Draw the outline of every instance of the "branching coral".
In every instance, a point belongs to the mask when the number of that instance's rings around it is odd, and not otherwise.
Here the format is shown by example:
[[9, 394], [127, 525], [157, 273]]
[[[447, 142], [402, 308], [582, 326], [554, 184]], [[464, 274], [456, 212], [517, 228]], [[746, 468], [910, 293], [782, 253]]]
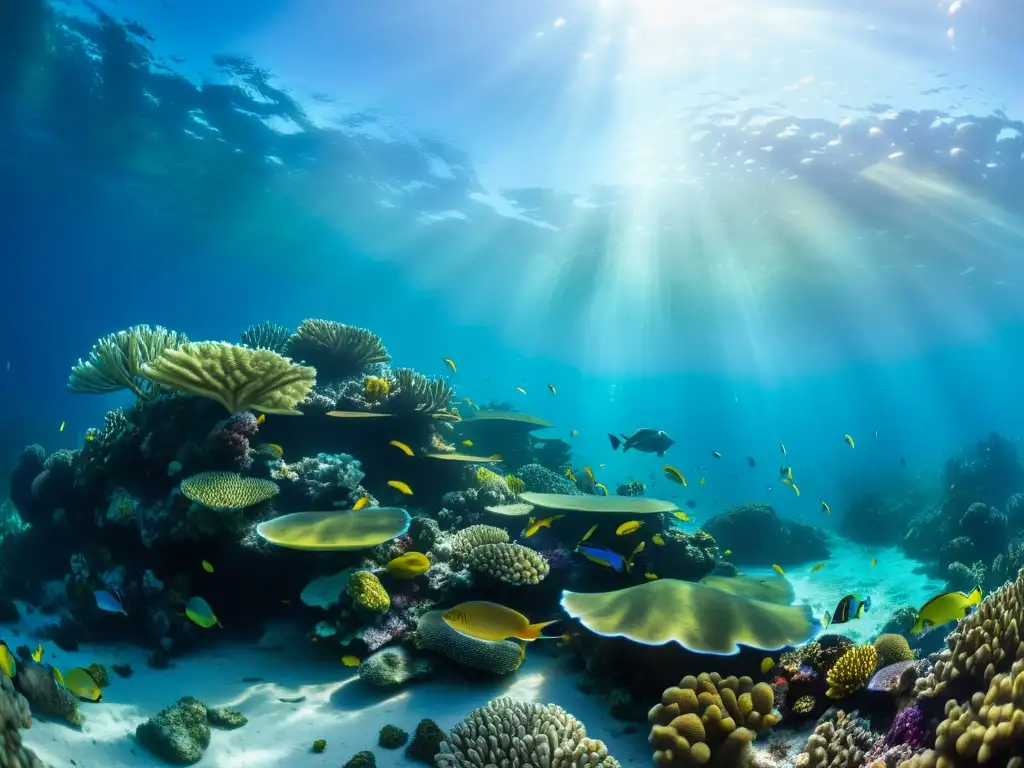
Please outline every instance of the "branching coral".
[[809, 738], [805, 749], [797, 759], [796, 766], [800, 768], [860, 768], [866, 764], [866, 756], [875, 742], [875, 736], [866, 725], [857, 718], [857, 712], [848, 714], [841, 710], [836, 715], [835, 720], [826, 720], [816, 727], [815, 731]]
[[510, 640], [496, 641], [481, 640], [462, 633], [448, 625], [443, 618], [443, 611], [430, 611], [421, 615], [418, 619], [415, 638], [418, 647], [439, 653], [462, 665], [481, 670], [497, 675], [507, 675], [518, 669], [525, 655], [525, 651], [521, 644]]
[[302, 322], [286, 346], [286, 354], [295, 359], [303, 361], [315, 367], [325, 381], [346, 378], [362, 373], [371, 365], [388, 362], [390, 358], [380, 338], [366, 329], [321, 319], [307, 319]]
[[186, 343], [175, 349], [166, 348], [161, 355], [142, 367], [143, 375], [150, 380], [180, 392], [209, 398], [220, 403], [231, 413], [248, 409], [282, 415], [298, 415], [296, 407], [309, 393], [315, 384], [316, 369], [299, 365], [273, 351], [262, 349], [255, 350], [222, 342]]
[[838, 658], [828, 673], [827, 678], [828, 688], [825, 694], [830, 698], [837, 699], [842, 698], [856, 691], [865, 686], [876, 668], [878, 659], [878, 653], [873, 645], [863, 645], [851, 649]]
[[750, 753], [750, 744], [758, 734], [778, 723], [782, 717], [773, 708], [774, 694], [767, 683], [754, 684], [749, 677], [722, 678], [716, 673], [703, 673], [697, 677], [687, 676], [680, 681], [679, 686], [666, 689], [662, 696], [662, 701], [650, 710], [648, 719], [653, 725], [648, 739], [655, 749], [654, 758], [655, 765], [677, 767], [702, 765], [712, 760], [719, 765], [743, 765]]
[[128, 388], [142, 399], [152, 399], [162, 391], [152, 384], [149, 376], [143, 371], [145, 365], [161, 356], [167, 350], [176, 349], [189, 341], [186, 336], [159, 326], [152, 328], [147, 325], [140, 325], [105, 336], [96, 342], [86, 361], [80, 360], [72, 369], [68, 384], [69, 391], [76, 393], [101, 394]]
[[346, 588], [356, 607], [373, 613], [386, 613], [390, 608], [391, 600], [388, 593], [379, 580], [373, 573], [366, 571], [359, 571], [351, 575]]
[[204, 472], [185, 478], [180, 485], [182, 494], [192, 501], [215, 510], [226, 510], [243, 509], [267, 501], [278, 494], [279, 488], [273, 481], [245, 476], [229, 472]]
[[470, 567], [475, 571], [485, 573], [502, 582], [513, 585], [538, 584], [548, 573], [550, 568], [543, 555], [527, 547], [514, 543], [505, 543], [483, 544], [471, 550], [467, 557]]
[[290, 329], [284, 326], [273, 324], [268, 321], [258, 325], [252, 325], [241, 334], [240, 340], [242, 345], [254, 349], [267, 349], [279, 354], [283, 353], [292, 334]]

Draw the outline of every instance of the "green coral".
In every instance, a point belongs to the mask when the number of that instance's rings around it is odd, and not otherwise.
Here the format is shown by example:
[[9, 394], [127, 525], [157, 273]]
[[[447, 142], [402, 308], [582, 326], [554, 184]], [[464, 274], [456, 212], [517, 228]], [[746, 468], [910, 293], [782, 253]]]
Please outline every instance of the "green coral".
[[248, 720], [242, 713], [237, 710], [227, 707], [207, 708], [207, 720], [210, 725], [225, 730], [233, 730], [241, 727], [247, 724]]
[[343, 768], [376, 768], [376, 763], [374, 754], [369, 751], [361, 751], [356, 754], [345, 764]]
[[275, 497], [279, 492], [279, 487], [272, 481], [260, 478], [246, 477], [232, 472], [203, 472], [181, 480], [180, 489], [182, 494], [192, 501], [215, 510], [236, 510], [256, 505]]
[[383, 748], [390, 749], [397, 749], [405, 745], [409, 739], [409, 734], [401, 728], [389, 724], [384, 726], [380, 732], [378, 740], [378, 745]]
[[139, 743], [165, 761], [175, 765], [190, 765], [198, 762], [209, 745], [211, 736], [206, 707], [195, 698], [185, 697], [138, 726], [136, 730], [136, 737]]
[[351, 575], [346, 589], [356, 607], [369, 612], [378, 613], [386, 613], [390, 608], [390, 596], [379, 580], [373, 573], [366, 571], [360, 571]]
[[440, 743], [446, 739], [446, 733], [432, 719], [423, 719], [416, 726], [412, 740], [405, 752], [406, 757], [434, 766], [436, 755], [441, 751]]

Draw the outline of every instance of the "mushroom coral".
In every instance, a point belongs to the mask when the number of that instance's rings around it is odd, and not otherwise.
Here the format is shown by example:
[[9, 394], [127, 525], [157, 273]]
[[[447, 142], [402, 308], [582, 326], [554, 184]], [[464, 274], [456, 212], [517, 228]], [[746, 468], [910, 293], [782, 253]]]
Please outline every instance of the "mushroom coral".
[[693, 652], [723, 655], [737, 654], [741, 645], [766, 650], [773, 650], [806, 642], [815, 633], [817, 626], [809, 607], [776, 604], [735, 594], [698, 583], [669, 579], [660, 579], [617, 591], [600, 593], [563, 592], [561, 603], [566, 612], [594, 633], [604, 636], [621, 637], [646, 645], [662, 645], [673, 641]]

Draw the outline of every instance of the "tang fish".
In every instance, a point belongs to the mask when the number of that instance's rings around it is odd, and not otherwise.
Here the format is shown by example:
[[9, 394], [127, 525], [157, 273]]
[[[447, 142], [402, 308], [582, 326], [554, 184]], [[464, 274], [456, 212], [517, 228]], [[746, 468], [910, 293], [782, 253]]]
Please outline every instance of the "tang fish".
[[408, 456], [413, 456], [414, 452], [409, 446], [402, 442], [397, 440], [391, 440], [388, 444], [399, 449]]
[[369, 505], [370, 501], [369, 497], [363, 496], [358, 499], [353, 506], [352, 509], [356, 511], [360, 510], [364, 508]]
[[690, 522], [691, 518], [688, 514], [680, 510], [671, 513], [674, 517], [684, 522]]
[[831, 511], [830, 507], [823, 499], [819, 499], [821, 506], [822, 511], [830, 515]]
[[785, 575], [785, 573], [784, 569], [780, 566], [776, 564], [773, 564], [772, 567], [773, 570], [780, 575]]
[[392, 480], [387, 482], [387, 485], [399, 491], [405, 495], [413, 495], [413, 491], [409, 485], [402, 481]]
[[43, 646], [40, 644], [38, 644], [36, 649], [32, 652], [31, 656], [32, 660], [36, 662], [40, 662], [43, 660], [44, 650]]
[[970, 614], [981, 601], [982, 597], [981, 587], [977, 587], [968, 594], [961, 592], [947, 592], [934, 597], [924, 604], [918, 613], [915, 623], [911, 630], [911, 634], [919, 634], [929, 627], [941, 625], [951, 621], [958, 620]]
[[262, 413], [257, 417], [256, 422], [258, 426], [262, 425], [266, 420], [266, 413]]
[[102, 693], [96, 682], [85, 668], [75, 668], [68, 671], [64, 676], [64, 687], [69, 691], [79, 698], [95, 702], [100, 701], [102, 697]]
[[472, 440], [466, 439], [467, 440], [463, 440], [461, 444], [465, 447], [473, 447], [473, 443]]
[[824, 562], [820, 562], [820, 563], [814, 565], [810, 570], [812, 573], [817, 572], [824, 568], [825, 567], [825, 563]]
[[201, 627], [205, 628], [209, 628], [220, 623], [213, 610], [207, 601], [201, 597], [191, 597], [186, 604], [185, 614], [188, 618]]
[[344, 655], [341, 660], [344, 665], [348, 667], [358, 667], [361, 663], [359, 658], [353, 655]]
[[618, 536], [628, 535], [637, 531], [643, 526], [643, 523], [639, 521], [634, 520], [623, 523], [617, 527], [616, 532]]
[[280, 445], [273, 443], [260, 443], [253, 448], [258, 453], [273, 455], [279, 458], [283, 457], [284, 450]]
[[105, 590], [94, 590], [94, 598], [97, 606], [100, 610], [111, 613], [119, 613], [127, 615], [123, 607], [121, 595], [118, 591], [112, 592]]
[[667, 465], [662, 468], [666, 478], [678, 483], [685, 487], [689, 486], [685, 478], [679, 470], [669, 465]]
[[586, 541], [592, 536], [599, 526], [598, 524], [593, 524], [595, 525], [591, 526], [581, 539], [580, 542], [581, 543]]
[[646, 453], [654, 453], [660, 457], [676, 442], [663, 431], [646, 428], [636, 429], [632, 435], [621, 434], [619, 438], [612, 434], [608, 435], [612, 449], [617, 450], [621, 444], [624, 452], [632, 449]]
[[214, 568], [212, 564], [206, 560], [201, 561], [201, 565], [204, 571], [208, 573], [214, 573]]
[[854, 619], [859, 619], [871, 606], [871, 598], [869, 597], [863, 600], [859, 597], [852, 594], [848, 594], [840, 600], [831, 618], [829, 624], [838, 624], [845, 623]]
[[542, 528], [550, 528], [552, 523], [564, 517], [564, 514], [557, 514], [541, 520], [530, 523], [527, 528], [523, 531], [522, 536], [527, 538], [533, 536]]
[[853, 437], [849, 434], [845, 434], [843, 439], [851, 448], [855, 448], [855, 442]]
[[417, 552], [406, 552], [388, 562], [386, 566], [387, 571], [395, 578], [404, 579], [411, 579], [429, 570], [431, 566], [431, 562], [424, 554]]
[[447, 624], [463, 634], [483, 640], [501, 641], [513, 638], [530, 642], [541, 637], [541, 630], [559, 620], [549, 621], [531, 624], [528, 618], [520, 613], [497, 603], [482, 601], [470, 601], [456, 605], [445, 612], [442, 617]]
[[663, 536], [659, 533], [655, 533], [652, 537], [651, 541], [657, 546], [664, 546], [665, 542]]
[[455, 362], [451, 358], [445, 357], [442, 362], [450, 367], [452, 373], [457, 373], [457, 368]]
[[8, 646], [0, 641], [0, 670], [4, 674], [13, 679], [16, 675], [17, 667], [15, 659]]

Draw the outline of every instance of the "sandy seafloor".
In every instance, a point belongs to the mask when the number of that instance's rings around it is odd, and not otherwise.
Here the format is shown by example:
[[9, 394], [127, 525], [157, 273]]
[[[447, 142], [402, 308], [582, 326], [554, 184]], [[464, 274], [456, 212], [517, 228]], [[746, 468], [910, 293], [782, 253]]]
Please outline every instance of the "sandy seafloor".
[[[252, 645], [221, 645], [174, 660], [170, 669], [157, 670], [147, 667], [145, 650], [126, 646], [84, 646], [77, 652], [66, 652], [47, 642], [45, 660], [63, 670], [98, 662], [104, 665], [130, 663], [136, 673], [128, 680], [114, 675], [101, 703], [82, 702], [87, 721], [82, 731], [37, 716], [23, 740], [48, 765], [58, 768], [149, 768], [166, 765], [134, 741], [135, 726], [184, 695], [195, 696], [210, 706], [235, 706], [250, 720], [247, 725], [234, 731], [213, 730], [211, 744], [200, 764], [209, 768], [264, 768], [298, 765], [314, 768], [339, 768], [359, 750], [373, 750], [379, 767], [417, 765], [400, 751], [383, 750], [376, 745], [379, 728], [390, 723], [412, 732], [419, 720], [430, 717], [446, 730], [495, 696], [508, 695], [524, 700], [559, 704], [585, 723], [589, 736], [603, 739], [623, 766], [650, 766], [647, 728], [614, 721], [600, 700], [581, 693], [576, 686], [578, 675], [568, 673], [550, 654], [530, 653], [522, 668], [508, 680], [467, 682], [436, 678], [393, 692], [367, 688], [352, 668], [302, 657], [301, 646], [266, 652]], [[848, 591], [872, 598], [872, 610], [859, 620], [834, 628], [862, 643], [875, 637], [893, 610], [903, 605], [920, 605], [944, 586], [913, 572], [917, 565], [894, 549], [876, 550], [836, 540], [833, 555], [823, 570], [810, 574], [811, 564], [786, 571], [800, 602], [808, 602], [819, 617]], [[0, 624], [0, 635], [11, 645], [36, 645], [35, 628], [54, 619], [33, 613], [24, 616], [18, 628]], [[312, 754], [311, 743], [321, 737], [329, 742], [325, 753]], [[306, 697], [301, 703], [284, 703], [279, 698]], [[243, 683], [242, 678], [261, 677], [265, 682]], [[806, 738], [787, 737], [795, 744]]]

